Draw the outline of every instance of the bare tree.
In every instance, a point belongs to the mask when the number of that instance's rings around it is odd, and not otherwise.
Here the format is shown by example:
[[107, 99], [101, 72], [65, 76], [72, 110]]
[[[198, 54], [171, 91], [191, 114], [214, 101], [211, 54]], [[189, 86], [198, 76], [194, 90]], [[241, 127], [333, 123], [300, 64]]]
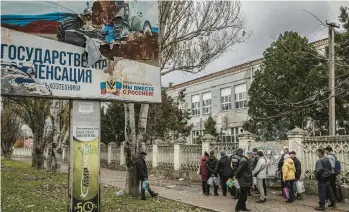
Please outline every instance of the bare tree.
[[160, 12], [161, 54], [161, 76], [176, 70], [185, 72], [196, 73], [202, 70], [211, 62], [219, 57], [231, 47], [239, 43], [245, 42], [251, 34], [247, 29], [247, 22], [241, 10], [241, 3], [238, 1], [161, 1], [159, 7]]
[[22, 124], [20, 119], [14, 112], [16, 105], [15, 105], [8, 101], [9, 100], [5, 97], [2, 102], [1, 109], [1, 149], [5, 159], [9, 159], [10, 160], [12, 158], [13, 146], [20, 134]]
[[47, 164], [46, 168], [54, 172], [59, 171], [61, 167], [62, 159], [63, 147], [67, 142], [69, 135], [69, 101], [57, 100], [53, 100], [50, 111], [50, 118], [52, 122], [53, 128], [53, 139], [49, 146], [50, 146], [49, 155], [47, 159]]
[[53, 138], [52, 122], [50, 118], [50, 111], [52, 100], [44, 99], [20, 98], [11, 98], [11, 101], [19, 106], [19, 110], [18, 114], [25, 124], [26, 123], [32, 130], [34, 136], [32, 156], [32, 166], [40, 169], [44, 168], [44, 160], [43, 156], [44, 150], [47, 144], [48, 143], [52, 142]]
[[[160, 62], [161, 76], [177, 70], [186, 72], [195, 73], [202, 71], [208, 64], [219, 57], [231, 47], [236, 44], [241, 43], [248, 39], [251, 33], [246, 31], [246, 20], [240, 9], [242, 4], [238, 1], [159, 1], [160, 23], [160, 47], [161, 57]], [[127, 167], [126, 192], [137, 197], [139, 193], [138, 184], [135, 169], [135, 163], [145, 137], [149, 105], [144, 103], [141, 106], [138, 124], [138, 133], [136, 130], [133, 104], [125, 104], [125, 156]]]

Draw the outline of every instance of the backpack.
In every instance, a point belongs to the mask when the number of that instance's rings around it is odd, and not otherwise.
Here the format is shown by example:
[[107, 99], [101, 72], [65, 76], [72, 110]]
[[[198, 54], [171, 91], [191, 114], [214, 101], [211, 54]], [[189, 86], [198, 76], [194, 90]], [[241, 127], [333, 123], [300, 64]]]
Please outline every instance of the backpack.
[[337, 158], [335, 161], [335, 165], [334, 172], [336, 173], [340, 173], [341, 169], [341, 164], [339, 160]]

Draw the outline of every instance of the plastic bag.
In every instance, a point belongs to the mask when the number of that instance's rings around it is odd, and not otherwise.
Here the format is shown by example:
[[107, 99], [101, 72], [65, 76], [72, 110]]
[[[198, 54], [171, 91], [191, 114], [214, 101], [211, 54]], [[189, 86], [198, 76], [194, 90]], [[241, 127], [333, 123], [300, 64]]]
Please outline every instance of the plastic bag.
[[289, 189], [288, 187], [284, 187], [283, 190], [283, 195], [285, 199], [289, 199], [290, 198]]
[[148, 180], [144, 180], [142, 184], [142, 189], [149, 190], [149, 181]]
[[213, 177], [210, 177], [207, 182], [208, 185], [213, 186], [213, 179], [214, 181]]
[[237, 179], [234, 179], [234, 185], [236, 189], [240, 189], [240, 187], [239, 183]]
[[213, 182], [215, 186], [219, 187], [220, 183], [220, 179], [217, 177], [213, 177]]
[[257, 178], [255, 177], [253, 177], [253, 186], [256, 186], [257, 184]]
[[227, 188], [232, 188], [234, 183], [234, 181], [233, 180], [229, 178], [226, 183]]
[[296, 184], [296, 192], [299, 194], [303, 194], [305, 191], [304, 183], [302, 181], [298, 180], [295, 184]]

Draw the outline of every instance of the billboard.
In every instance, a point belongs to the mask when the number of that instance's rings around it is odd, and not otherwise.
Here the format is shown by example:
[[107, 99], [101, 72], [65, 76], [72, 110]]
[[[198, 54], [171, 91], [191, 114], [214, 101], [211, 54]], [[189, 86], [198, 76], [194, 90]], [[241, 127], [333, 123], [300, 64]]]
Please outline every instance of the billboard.
[[160, 68], [158, 66], [158, 14], [157, 1], [148, 2], [126, 1], [93, 1], [86, 4], [78, 0], [77, 2], [3, 2], [1, 10], [1, 84], [1, 91], [2, 95], [58, 98], [67, 99], [116, 100], [128, 102], [141, 102], [156, 103], [161, 102]]

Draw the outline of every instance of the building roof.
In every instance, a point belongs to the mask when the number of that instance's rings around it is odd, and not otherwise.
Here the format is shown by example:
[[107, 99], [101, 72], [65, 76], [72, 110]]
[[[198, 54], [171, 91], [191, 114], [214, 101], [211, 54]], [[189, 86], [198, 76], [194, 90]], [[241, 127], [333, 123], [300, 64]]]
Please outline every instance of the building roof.
[[[231, 73], [242, 70], [251, 66], [259, 65], [263, 63], [263, 58], [259, 58], [261, 59], [258, 59], [251, 61], [235, 66], [229, 68], [213, 73], [207, 75], [182, 83], [169, 87], [166, 88], [167, 91], [175, 90], [179, 88], [185, 87], [204, 81], [214, 78]], [[315, 48], [328, 44], [328, 38], [326, 38], [310, 43], [313, 44]]]

